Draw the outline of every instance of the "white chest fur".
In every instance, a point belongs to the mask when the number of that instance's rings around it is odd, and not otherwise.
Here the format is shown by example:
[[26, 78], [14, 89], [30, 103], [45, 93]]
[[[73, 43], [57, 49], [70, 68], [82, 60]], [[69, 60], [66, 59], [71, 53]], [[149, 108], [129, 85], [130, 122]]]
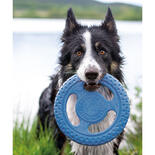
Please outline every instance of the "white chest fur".
[[[114, 138], [114, 140], [106, 144], [98, 146], [87, 146], [81, 145], [75, 142], [71, 141], [72, 151], [76, 155], [114, 155], [113, 150], [113, 144], [115, 140]], [[97, 124], [92, 125], [89, 127], [89, 131], [93, 133], [103, 131], [111, 125], [115, 118], [115, 113], [113, 111], [109, 111], [107, 115], [104, 120], [103, 120]], [[76, 101], [76, 97], [75, 95], [71, 95], [68, 100], [67, 105], [67, 114], [70, 121], [73, 125], [78, 125], [79, 123], [79, 119], [77, 115], [76, 114], [75, 109]], [[104, 97], [105, 95], [105, 98], [110, 100], [112, 97], [109, 92], [107, 88], [102, 87], [97, 91], [100, 92]]]

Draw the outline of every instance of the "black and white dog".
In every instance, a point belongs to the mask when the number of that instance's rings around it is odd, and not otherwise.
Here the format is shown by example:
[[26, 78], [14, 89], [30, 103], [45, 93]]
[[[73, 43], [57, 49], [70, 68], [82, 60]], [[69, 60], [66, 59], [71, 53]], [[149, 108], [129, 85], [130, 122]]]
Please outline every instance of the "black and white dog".
[[[55, 121], [53, 109], [55, 97], [59, 89], [64, 82], [70, 77], [75, 74], [77, 74], [81, 80], [85, 82], [85, 88], [90, 91], [96, 90], [102, 93], [109, 100], [112, 96], [111, 92], [106, 88], [100, 86], [98, 82], [107, 72], [117, 78], [123, 84], [123, 74], [121, 69], [123, 62], [119, 45], [119, 38], [116, 27], [114, 19], [111, 12], [109, 7], [104, 21], [100, 26], [83, 26], [79, 24], [76, 20], [72, 10], [73, 9], [69, 9], [67, 14], [66, 25], [61, 39], [63, 44], [60, 55], [59, 60], [60, 68], [56, 75], [52, 76], [50, 85], [43, 92], [40, 98], [38, 116], [38, 132], [40, 129], [40, 122], [44, 130], [45, 126], [53, 129], [55, 142], [58, 149], [62, 150], [64, 144], [66, 140], [65, 136], [59, 129]], [[123, 136], [122, 132], [117, 138], [106, 144], [98, 146], [86, 146], [78, 144], [75, 142], [71, 141], [72, 152], [76, 155], [118, 155], [118, 148]], [[104, 120], [97, 124], [92, 125], [89, 130], [92, 132], [98, 132], [102, 131], [108, 127], [113, 121], [115, 117], [115, 113], [112, 111], [110, 111]], [[68, 117], [72, 124], [77, 124], [79, 121], [77, 116], [75, 112], [75, 96], [71, 96], [68, 101], [67, 107], [67, 111]]]

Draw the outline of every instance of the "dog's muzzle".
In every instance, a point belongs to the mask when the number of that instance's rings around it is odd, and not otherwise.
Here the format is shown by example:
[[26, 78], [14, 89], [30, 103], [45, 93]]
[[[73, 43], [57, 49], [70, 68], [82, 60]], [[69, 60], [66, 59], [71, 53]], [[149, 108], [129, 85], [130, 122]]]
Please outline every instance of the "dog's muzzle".
[[99, 78], [99, 74], [98, 70], [89, 70], [85, 72], [86, 83], [85, 84], [85, 89], [89, 91], [93, 91], [97, 89], [98, 87], [99, 89], [99, 83], [98, 85]]

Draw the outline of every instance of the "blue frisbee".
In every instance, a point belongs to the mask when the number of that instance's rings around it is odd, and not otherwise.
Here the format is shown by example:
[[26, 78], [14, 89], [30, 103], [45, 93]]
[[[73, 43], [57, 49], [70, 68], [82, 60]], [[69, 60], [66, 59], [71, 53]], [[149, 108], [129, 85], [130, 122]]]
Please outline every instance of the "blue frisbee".
[[[80, 80], [78, 76], [74, 75], [65, 82], [57, 94], [55, 101], [54, 108], [54, 113], [56, 120], [57, 124], [62, 132], [68, 137], [72, 140], [80, 144], [92, 146], [100, 145], [109, 142], [118, 136], [122, 132], [125, 127], [129, 117], [130, 109], [129, 104], [129, 100], [125, 91], [123, 87], [119, 81], [115, 78], [109, 74], [106, 74], [103, 79], [100, 80], [100, 84], [104, 86], [108, 87], [113, 94], [113, 98], [110, 101], [104, 98], [99, 92], [93, 91], [87, 91], [84, 87], [84, 82]], [[114, 110], [116, 114], [115, 119], [111, 126], [102, 132], [95, 133], [91, 133], [88, 129], [90, 125], [98, 123], [104, 119], [109, 111]], [[73, 94], [77, 95], [76, 109], [76, 113], [80, 121], [79, 125], [77, 126], [72, 125], [68, 118], [66, 110], [66, 106], [68, 98]]]

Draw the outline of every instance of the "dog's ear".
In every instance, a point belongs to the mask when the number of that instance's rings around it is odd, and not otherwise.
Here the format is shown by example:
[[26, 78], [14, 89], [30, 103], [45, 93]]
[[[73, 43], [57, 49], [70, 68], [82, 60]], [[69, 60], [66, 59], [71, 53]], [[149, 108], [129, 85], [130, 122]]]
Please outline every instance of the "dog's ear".
[[70, 8], [67, 13], [66, 23], [64, 31], [64, 36], [69, 35], [71, 33], [73, 33], [77, 28], [78, 30], [79, 24], [77, 22], [73, 12], [71, 8]]
[[115, 21], [114, 19], [110, 8], [108, 8], [108, 10], [106, 14], [105, 19], [101, 26], [102, 28], [108, 32], [112, 33], [116, 33], [117, 35], [117, 31]]
[[67, 16], [65, 29], [70, 30], [68, 31], [73, 31], [76, 27], [77, 25], [78, 27], [78, 24], [76, 20], [75, 16], [72, 10], [72, 8], [70, 8], [67, 13]]

